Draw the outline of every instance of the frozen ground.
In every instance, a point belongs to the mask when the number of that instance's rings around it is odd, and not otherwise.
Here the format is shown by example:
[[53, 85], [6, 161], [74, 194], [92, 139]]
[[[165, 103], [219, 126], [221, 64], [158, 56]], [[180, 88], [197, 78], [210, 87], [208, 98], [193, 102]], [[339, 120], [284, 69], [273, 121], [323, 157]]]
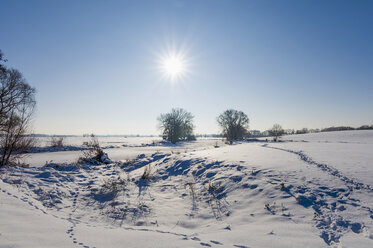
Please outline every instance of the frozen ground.
[[[32, 154], [25, 160], [36, 166], [28, 168], [2, 168], [0, 172], [0, 247], [373, 247], [373, 157], [373, 131], [349, 131], [290, 136], [284, 137], [285, 142], [245, 142], [227, 146], [218, 140], [205, 140], [173, 146], [168, 145], [144, 146], [142, 142], [125, 147], [105, 149], [114, 162], [106, 164], [82, 164], [78, 166], [70, 163], [77, 160], [79, 152], [56, 152]], [[44, 167], [40, 167], [50, 160], [56, 162]], [[65, 158], [68, 164], [59, 164]], [[219, 148], [213, 148], [217, 141]]]

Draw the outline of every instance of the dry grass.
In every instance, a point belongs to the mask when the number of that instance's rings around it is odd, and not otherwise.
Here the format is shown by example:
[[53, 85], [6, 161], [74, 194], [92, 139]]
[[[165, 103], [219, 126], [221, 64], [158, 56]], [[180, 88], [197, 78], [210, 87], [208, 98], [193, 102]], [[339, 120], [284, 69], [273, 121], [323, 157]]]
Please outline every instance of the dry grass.
[[82, 156], [78, 159], [78, 163], [83, 163], [84, 161], [93, 160], [91, 159], [101, 162], [103, 162], [101, 158], [103, 157], [104, 153], [101, 147], [100, 146], [98, 139], [93, 135], [92, 135], [89, 141], [83, 143], [84, 145], [88, 147], [88, 149], [83, 151], [82, 154]]
[[64, 137], [51, 137], [50, 142], [51, 147], [63, 147], [65, 145], [64, 142]]
[[103, 184], [101, 186], [101, 193], [106, 194], [112, 194], [114, 197], [115, 198], [122, 189], [123, 191], [126, 187], [128, 182], [124, 176], [119, 175], [119, 176], [112, 178], [108, 178], [103, 180]]
[[148, 166], [145, 166], [143, 174], [141, 177], [142, 180], [150, 180], [152, 177], [152, 169], [150, 164], [146, 165]]

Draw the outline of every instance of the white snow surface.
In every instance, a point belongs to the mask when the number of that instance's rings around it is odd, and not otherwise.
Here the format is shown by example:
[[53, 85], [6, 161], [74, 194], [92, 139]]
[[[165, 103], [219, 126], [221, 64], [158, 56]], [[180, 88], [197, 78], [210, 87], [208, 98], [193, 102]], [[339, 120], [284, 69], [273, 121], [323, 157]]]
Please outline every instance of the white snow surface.
[[[287, 136], [283, 137], [284, 142], [237, 142], [232, 145], [225, 145], [221, 140], [206, 139], [174, 145], [162, 144], [147, 146], [152, 140], [135, 143], [121, 141], [119, 147], [103, 149], [113, 162], [108, 164], [98, 163], [74, 163], [80, 155], [81, 151], [42, 152], [30, 154], [24, 160], [33, 166], [26, 168], [4, 167], [0, 169], [0, 247], [194, 247], [373, 247], [373, 131], [349, 131]], [[45, 166], [44, 162], [54, 160]], [[107, 145], [111, 142], [107, 137]]]

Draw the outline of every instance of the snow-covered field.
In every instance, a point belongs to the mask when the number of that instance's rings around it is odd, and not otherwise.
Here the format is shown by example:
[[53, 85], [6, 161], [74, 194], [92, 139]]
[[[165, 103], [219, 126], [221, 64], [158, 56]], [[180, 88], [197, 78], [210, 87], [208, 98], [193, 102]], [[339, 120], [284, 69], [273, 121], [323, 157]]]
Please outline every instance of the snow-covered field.
[[[83, 151], [38, 152], [28, 154], [24, 161], [31, 164], [31, 168], [0, 168], [0, 247], [205, 247], [373, 247], [373, 131], [348, 131], [288, 136], [283, 137], [284, 142], [239, 142], [228, 146], [218, 139], [205, 139], [174, 145], [158, 143], [157, 138], [100, 138], [100, 142], [112, 161], [99, 164], [75, 163]], [[75, 138], [70, 145], [79, 147], [83, 142], [82, 138]]]
[[[122, 137], [97, 137], [101, 147], [102, 147], [112, 160], [118, 161], [122, 161], [135, 158], [140, 154], [150, 155], [156, 152], [177, 153], [199, 150], [210, 149], [216, 145], [223, 146], [224, 142], [220, 139], [200, 139], [196, 141], [173, 145], [174, 144], [161, 143], [161, 138], [157, 137], [132, 137], [128, 138]], [[86, 137], [66, 137], [64, 140], [65, 147], [61, 147], [63, 151], [54, 151], [54, 148], [48, 149], [51, 152], [39, 152], [27, 154], [21, 161], [36, 167], [44, 166], [46, 162], [67, 163], [76, 162], [81, 155], [84, 148], [83, 143], [89, 141], [90, 138]], [[47, 148], [50, 144], [50, 138], [38, 138], [37, 144], [42, 148]]]

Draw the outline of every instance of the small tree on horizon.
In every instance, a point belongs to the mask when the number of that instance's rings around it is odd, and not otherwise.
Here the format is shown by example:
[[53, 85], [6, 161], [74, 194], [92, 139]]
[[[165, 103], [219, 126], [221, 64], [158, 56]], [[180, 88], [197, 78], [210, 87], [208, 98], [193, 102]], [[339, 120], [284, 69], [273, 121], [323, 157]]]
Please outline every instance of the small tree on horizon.
[[193, 133], [194, 128], [193, 121], [193, 115], [185, 110], [181, 108], [173, 108], [170, 113], [162, 114], [158, 117], [159, 128], [162, 132], [163, 138], [173, 143], [174, 145], [177, 141], [184, 140], [191, 140], [195, 139]]
[[248, 133], [249, 123], [249, 119], [247, 115], [243, 112], [232, 109], [228, 109], [218, 116], [217, 121], [219, 125], [222, 129], [222, 135], [229, 141], [231, 141], [244, 138], [244, 136]]
[[274, 124], [272, 128], [269, 131], [270, 136], [273, 136], [273, 139], [276, 143], [280, 137], [284, 134], [284, 130], [280, 124]]

